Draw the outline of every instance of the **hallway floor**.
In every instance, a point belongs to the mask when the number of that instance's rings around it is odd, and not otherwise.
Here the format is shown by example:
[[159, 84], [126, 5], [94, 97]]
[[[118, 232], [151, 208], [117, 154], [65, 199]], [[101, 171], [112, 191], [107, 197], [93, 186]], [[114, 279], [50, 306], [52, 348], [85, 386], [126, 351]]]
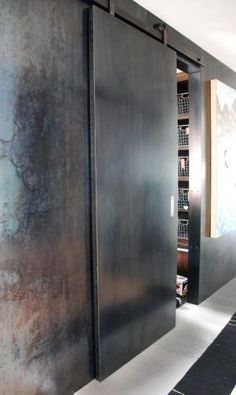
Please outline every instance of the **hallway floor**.
[[223, 287], [200, 305], [196, 306], [191, 304], [186, 304], [177, 310], [176, 327], [166, 335], [111, 376], [101, 383], [94, 380], [81, 390], [76, 393], [76, 395], [167, 395], [212, 342], [231, 318], [232, 314], [236, 312], [236, 277], [233, 280]]

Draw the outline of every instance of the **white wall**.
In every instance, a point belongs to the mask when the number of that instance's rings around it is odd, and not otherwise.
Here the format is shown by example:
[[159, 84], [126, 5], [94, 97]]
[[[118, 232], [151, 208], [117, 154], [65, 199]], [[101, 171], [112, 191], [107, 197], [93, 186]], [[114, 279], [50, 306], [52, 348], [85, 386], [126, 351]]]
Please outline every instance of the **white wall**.
[[157, 16], [190, 39], [201, 47], [231, 68], [236, 72], [236, 0], [159, 0], [134, 0], [139, 4], [150, 11]]

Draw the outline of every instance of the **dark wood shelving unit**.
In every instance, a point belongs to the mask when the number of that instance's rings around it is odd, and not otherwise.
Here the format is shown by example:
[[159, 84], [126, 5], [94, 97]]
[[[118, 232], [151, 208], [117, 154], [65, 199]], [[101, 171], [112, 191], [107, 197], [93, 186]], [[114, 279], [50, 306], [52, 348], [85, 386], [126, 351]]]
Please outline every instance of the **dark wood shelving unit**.
[[[178, 114], [177, 118], [178, 124], [178, 133], [180, 133], [179, 129], [183, 128], [187, 127], [189, 133], [189, 111], [185, 113], [185, 112], [180, 110], [186, 109], [187, 111], [187, 107], [181, 107], [181, 97], [187, 95], [189, 91], [188, 84], [188, 75], [182, 72], [177, 74], [177, 80], [178, 102]], [[178, 240], [177, 245], [181, 250], [183, 249], [186, 251], [178, 251], [178, 269], [181, 264], [181, 260], [185, 260], [185, 266], [188, 258], [186, 254], [188, 254], [188, 240], [185, 234], [186, 239], [182, 238], [179, 238], [179, 226], [178, 228]], [[179, 134], [178, 158], [189, 157], [189, 146], [188, 137], [186, 140], [182, 140]], [[178, 176], [179, 199], [182, 194], [181, 190], [189, 190], [189, 176]], [[178, 208], [178, 219], [184, 223], [188, 222], [189, 218], [189, 209], [185, 210], [184, 208]], [[180, 97], [180, 103], [179, 100], [179, 95]], [[188, 226], [185, 227], [188, 228]]]

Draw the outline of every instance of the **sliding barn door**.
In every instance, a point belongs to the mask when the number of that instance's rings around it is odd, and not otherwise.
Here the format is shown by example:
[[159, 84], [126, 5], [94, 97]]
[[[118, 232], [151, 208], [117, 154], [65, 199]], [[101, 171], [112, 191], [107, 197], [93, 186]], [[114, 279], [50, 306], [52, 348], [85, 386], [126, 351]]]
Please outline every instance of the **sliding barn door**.
[[91, 125], [92, 171], [93, 227], [95, 318], [97, 366], [97, 376], [100, 380], [105, 378], [174, 327], [175, 321], [176, 232], [176, 215], [177, 165], [176, 86], [176, 58], [174, 52], [134, 28], [101, 10], [94, 8], [92, 13], [90, 46], [91, 74]]

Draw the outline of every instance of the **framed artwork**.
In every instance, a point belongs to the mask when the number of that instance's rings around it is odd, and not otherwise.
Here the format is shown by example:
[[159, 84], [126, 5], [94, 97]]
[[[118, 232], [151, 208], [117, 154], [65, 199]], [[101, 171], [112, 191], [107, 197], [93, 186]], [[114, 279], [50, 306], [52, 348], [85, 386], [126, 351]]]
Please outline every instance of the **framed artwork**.
[[236, 230], [236, 90], [217, 80], [213, 80], [206, 83], [207, 146], [207, 202], [206, 212], [207, 214], [207, 235], [211, 237], [220, 237], [232, 231]]

